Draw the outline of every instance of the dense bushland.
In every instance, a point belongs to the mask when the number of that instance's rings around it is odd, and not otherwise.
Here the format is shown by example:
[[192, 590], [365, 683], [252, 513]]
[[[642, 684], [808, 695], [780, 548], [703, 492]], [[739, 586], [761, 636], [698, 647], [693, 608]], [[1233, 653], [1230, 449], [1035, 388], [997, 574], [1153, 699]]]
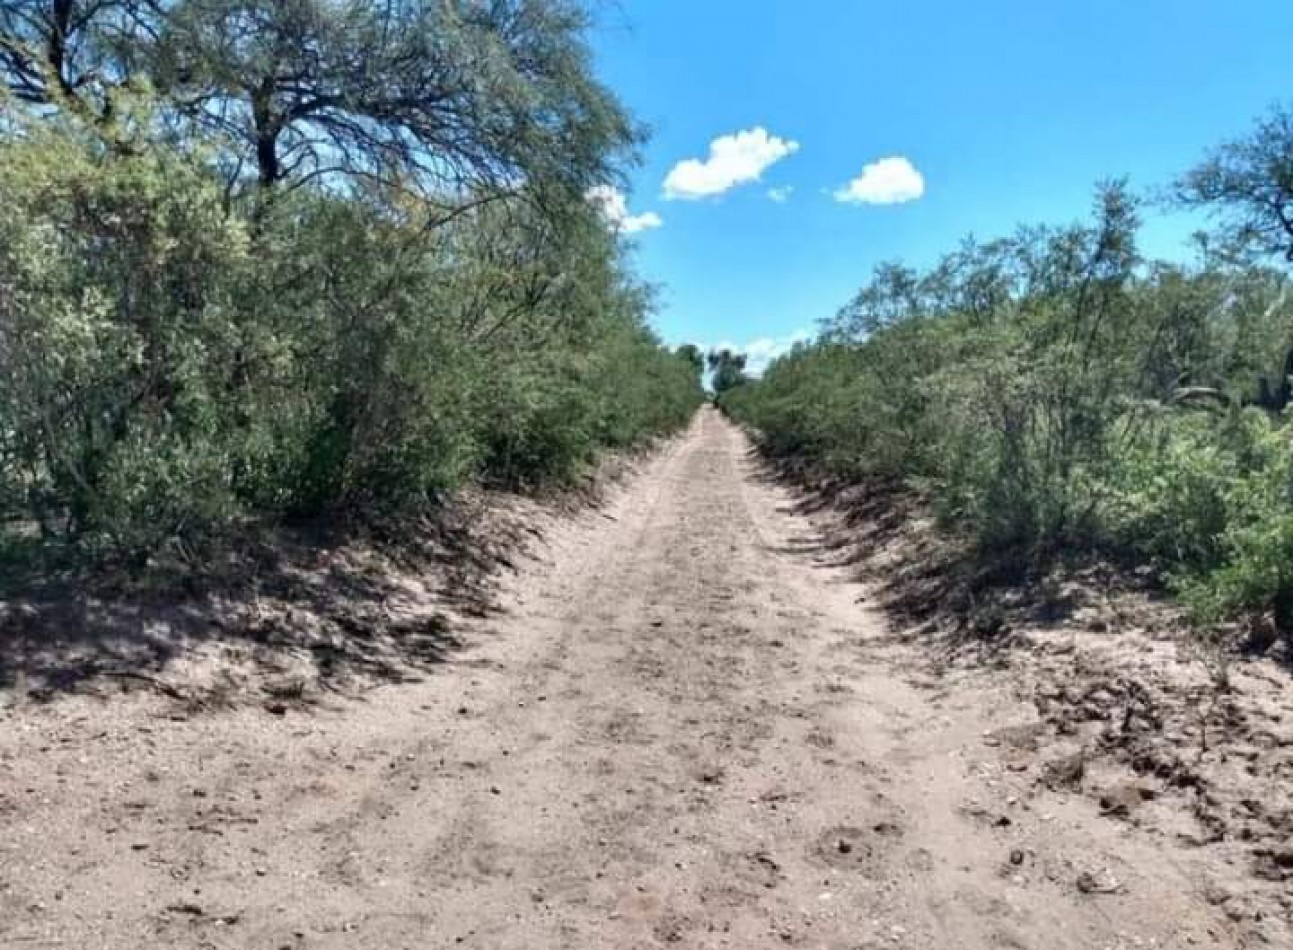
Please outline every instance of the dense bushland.
[[66, 542], [78, 551], [136, 560], [166, 555], [200, 559], [216, 538], [288, 517], [401, 511], [426, 505], [466, 481], [522, 488], [569, 481], [603, 449], [626, 447], [684, 424], [702, 397], [695, 359], [663, 349], [648, 327], [651, 291], [631, 273], [620, 238], [588, 196], [632, 161], [642, 134], [591, 72], [582, 9], [563, 0], [365, 2], [361, 0], [28, 1], [0, 10], [0, 415], [0, 537]]
[[889, 263], [825, 326], [819, 339], [774, 362], [762, 379], [732, 388], [722, 399], [726, 409], [757, 432], [768, 453], [801, 458], [843, 477], [901, 479], [927, 490], [945, 523], [969, 534], [981, 556], [1034, 564], [1065, 555], [1099, 553], [1155, 564], [1202, 620], [1213, 622], [1243, 614], [1264, 634], [1293, 631], [1293, 452], [1287, 420], [1293, 313], [1288, 272], [1267, 261], [1293, 259], [1293, 120], [1278, 110], [1247, 139], [1224, 147], [1177, 185], [1175, 201], [1220, 211], [1224, 227], [1200, 241], [1194, 263], [1145, 260], [1137, 251], [1138, 205], [1121, 182], [1101, 187], [1090, 223], [1065, 227], [1030, 227], [988, 244], [969, 240], [925, 272]]

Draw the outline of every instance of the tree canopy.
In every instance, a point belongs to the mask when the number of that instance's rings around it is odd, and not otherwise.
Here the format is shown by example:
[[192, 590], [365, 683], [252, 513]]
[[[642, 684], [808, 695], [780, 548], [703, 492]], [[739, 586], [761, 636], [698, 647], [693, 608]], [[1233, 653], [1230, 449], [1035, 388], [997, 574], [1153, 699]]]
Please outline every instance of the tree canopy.
[[747, 361], [746, 355], [726, 349], [710, 351], [706, 357], [707, 366], [712, 374], [711, 386], [716, 394], [721, 394], [746, 382], [745, 368]]
[[414, 189], [448, 208], [519, 192], [555, 212], [616, 175], [634, 153], [642, 134], [613, 95], [593, 77], [585, 35], [589, 20], [583, 6], [567, 0], [391, 0], [17, 0], [0, 11], [0, 69], [14, 98], [37, 110], [73, 109], [109, 126], [122, 96], [145, 88], [156, 94], [157, 121], [182, 141], [200, 135], [232, 186], [252, 180], [265, 189], [317, 180], [352, 188], [357, 179], [375, 179]]
[[1230, 243], [1264, 254], [1280, 254], [1286, 261], [1293, 262], [1293, 113], [1286, 106], [1276, 106], [1248, 135], [1220, 146], [1203, 162], [1185, 174], [1176, 184], [1176, 199], [1185, 207], [1205, 210], [1220, 218], [1224, 228], [1223, 238]]

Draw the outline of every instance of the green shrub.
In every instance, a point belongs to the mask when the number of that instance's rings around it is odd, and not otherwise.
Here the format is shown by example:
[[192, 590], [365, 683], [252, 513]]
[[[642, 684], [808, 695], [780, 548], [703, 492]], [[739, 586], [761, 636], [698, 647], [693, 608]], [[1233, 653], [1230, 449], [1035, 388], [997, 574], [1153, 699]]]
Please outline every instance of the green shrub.
[[1231, 413], [1219, 419], [1208, 413], [1162, 413], [1143, 437], [1129, 446], [1114, 474], [1111, 526], [1122, 546], [1172, 572], [1205, 569], [1223, 558], [1223, 537], [1232, 513], [1228, 501], [1229, 487], [1243, 476], [1235, 443], [1245, 440], [1256, 420], [1248, 414]]
[[1232, 475], [1220, 481], [1220, 501], [1224, 508], [1223, 526], [1216, 540], [1217, 555], [1181, 571], [1178, 583], [1186, 602], [1200, 619], [1212, 623], [1245, 611], [1268, 615], [1277, 630], [1293, 634], [1293, 449], [1287, 429], [1255, 411], [1246, 413], [1227, 447]]
[[237, 345], [233, 314], [233, 289], [249, 265], [247, 234], [239, 222], [225, 216], [215, 185], [180, 156], [159, 148], [109, 158], [90, 141], [64, 130], [40, 129], [0, 147], [0, 281], [5, 289], [0, 334], [0, 426], [10, 496], [20, 484], [33, 514], [49, 529], [116, 546], [133, 556], [165, 536], [192, 541], [233, 509], [228, 480], [215, 470], [229, 467], [221, 420], [225, 384]]

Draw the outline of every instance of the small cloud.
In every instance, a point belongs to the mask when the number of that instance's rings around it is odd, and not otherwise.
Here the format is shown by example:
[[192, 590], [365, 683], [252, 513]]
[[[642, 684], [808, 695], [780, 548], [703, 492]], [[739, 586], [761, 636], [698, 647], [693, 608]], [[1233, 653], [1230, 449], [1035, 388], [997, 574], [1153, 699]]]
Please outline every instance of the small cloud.
[[767, 193], [767, 197], [775, 203], [783, 203], [787, 202], [795, 190], [793, 186], [771, 187]]
[[663, 195], [668, 200], [694, 200], [723, 193], [738, 185], [756, 181], [768, 167], [799, 150], [799, 143], [770, 135], [762, 126], [722, 136], [710, 142], [708, 159], [688, 159], [677, 163], [665, 178]]
[[761, 376], [772, 361], [790, 352], [797, 344], [812, 341], [813, 333], [806, 329], [800, 329], [786, 335], [777, 337], [760, 337], [740, 344], [729, 341], [723, 341], [708, 347], [700, 347], [705, 351], [726, 349], [747, 356], [746, 372], [753, 376]]
[[646, 212], [635, 216], [629, 213], [626, 196], [620, 190], [608, 185], [601, 185], [591, 188], [586, 194], [587, 199], [598, 207], [610, 227], [620, 233], [630, 234], [662, 227], [663, 219], [654, 212]]
[[639, 215], [626, 217], [622, 222], [621, 230], [626, 233], [635, 233], [640, 231], [657, 229], [663, 225], [663, 220], [660, 215], [654, 212], [646, 212]]
[[835, 200], [843, 203], [886, 204], [896, 204], [919, 199], [925, 193], [925, 181], [922, 175], [906, 157], [893, 156], [881, 159], [864, 167], [861, 175], [833, 193]]

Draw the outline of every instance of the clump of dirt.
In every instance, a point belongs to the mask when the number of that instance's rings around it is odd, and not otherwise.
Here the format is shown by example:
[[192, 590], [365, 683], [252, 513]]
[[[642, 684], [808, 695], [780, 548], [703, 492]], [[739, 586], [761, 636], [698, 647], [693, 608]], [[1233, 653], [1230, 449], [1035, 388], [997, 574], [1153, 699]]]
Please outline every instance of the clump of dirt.
[[1211, 839], [1234, 838], [1260, 847], [1264, 842], [1285, 840], [1291, 828], [1288, 778], [1293, 777], [1293, 714], [1286, 673], [1258, 662], [1234, 675], [1242, 685], [1223, 691], [1184, 658], [1172, 655], [1171, 644], [1158, 644], [1146, 654], [1133, 633], [1122, 643], [1090, 648], [1071, 663], [1060, 664], [1044, 656], [1035, 659], [1034, 703], [1056, 736], [1083, 736], [1093, 755], [1119, 761], [1132, 773], [1168, 793], [1179, 793], [1188, 803]]
[[866, 827], [843, 825], [827, 829], [819, 835], [812, 847], [812, 856], [823, 865], [840, 870], [849, 870], [873, 876], [882, 872], [886, 862], [902, 836], [902, 828], [898, 823], [891, 821], [878, 821]]

